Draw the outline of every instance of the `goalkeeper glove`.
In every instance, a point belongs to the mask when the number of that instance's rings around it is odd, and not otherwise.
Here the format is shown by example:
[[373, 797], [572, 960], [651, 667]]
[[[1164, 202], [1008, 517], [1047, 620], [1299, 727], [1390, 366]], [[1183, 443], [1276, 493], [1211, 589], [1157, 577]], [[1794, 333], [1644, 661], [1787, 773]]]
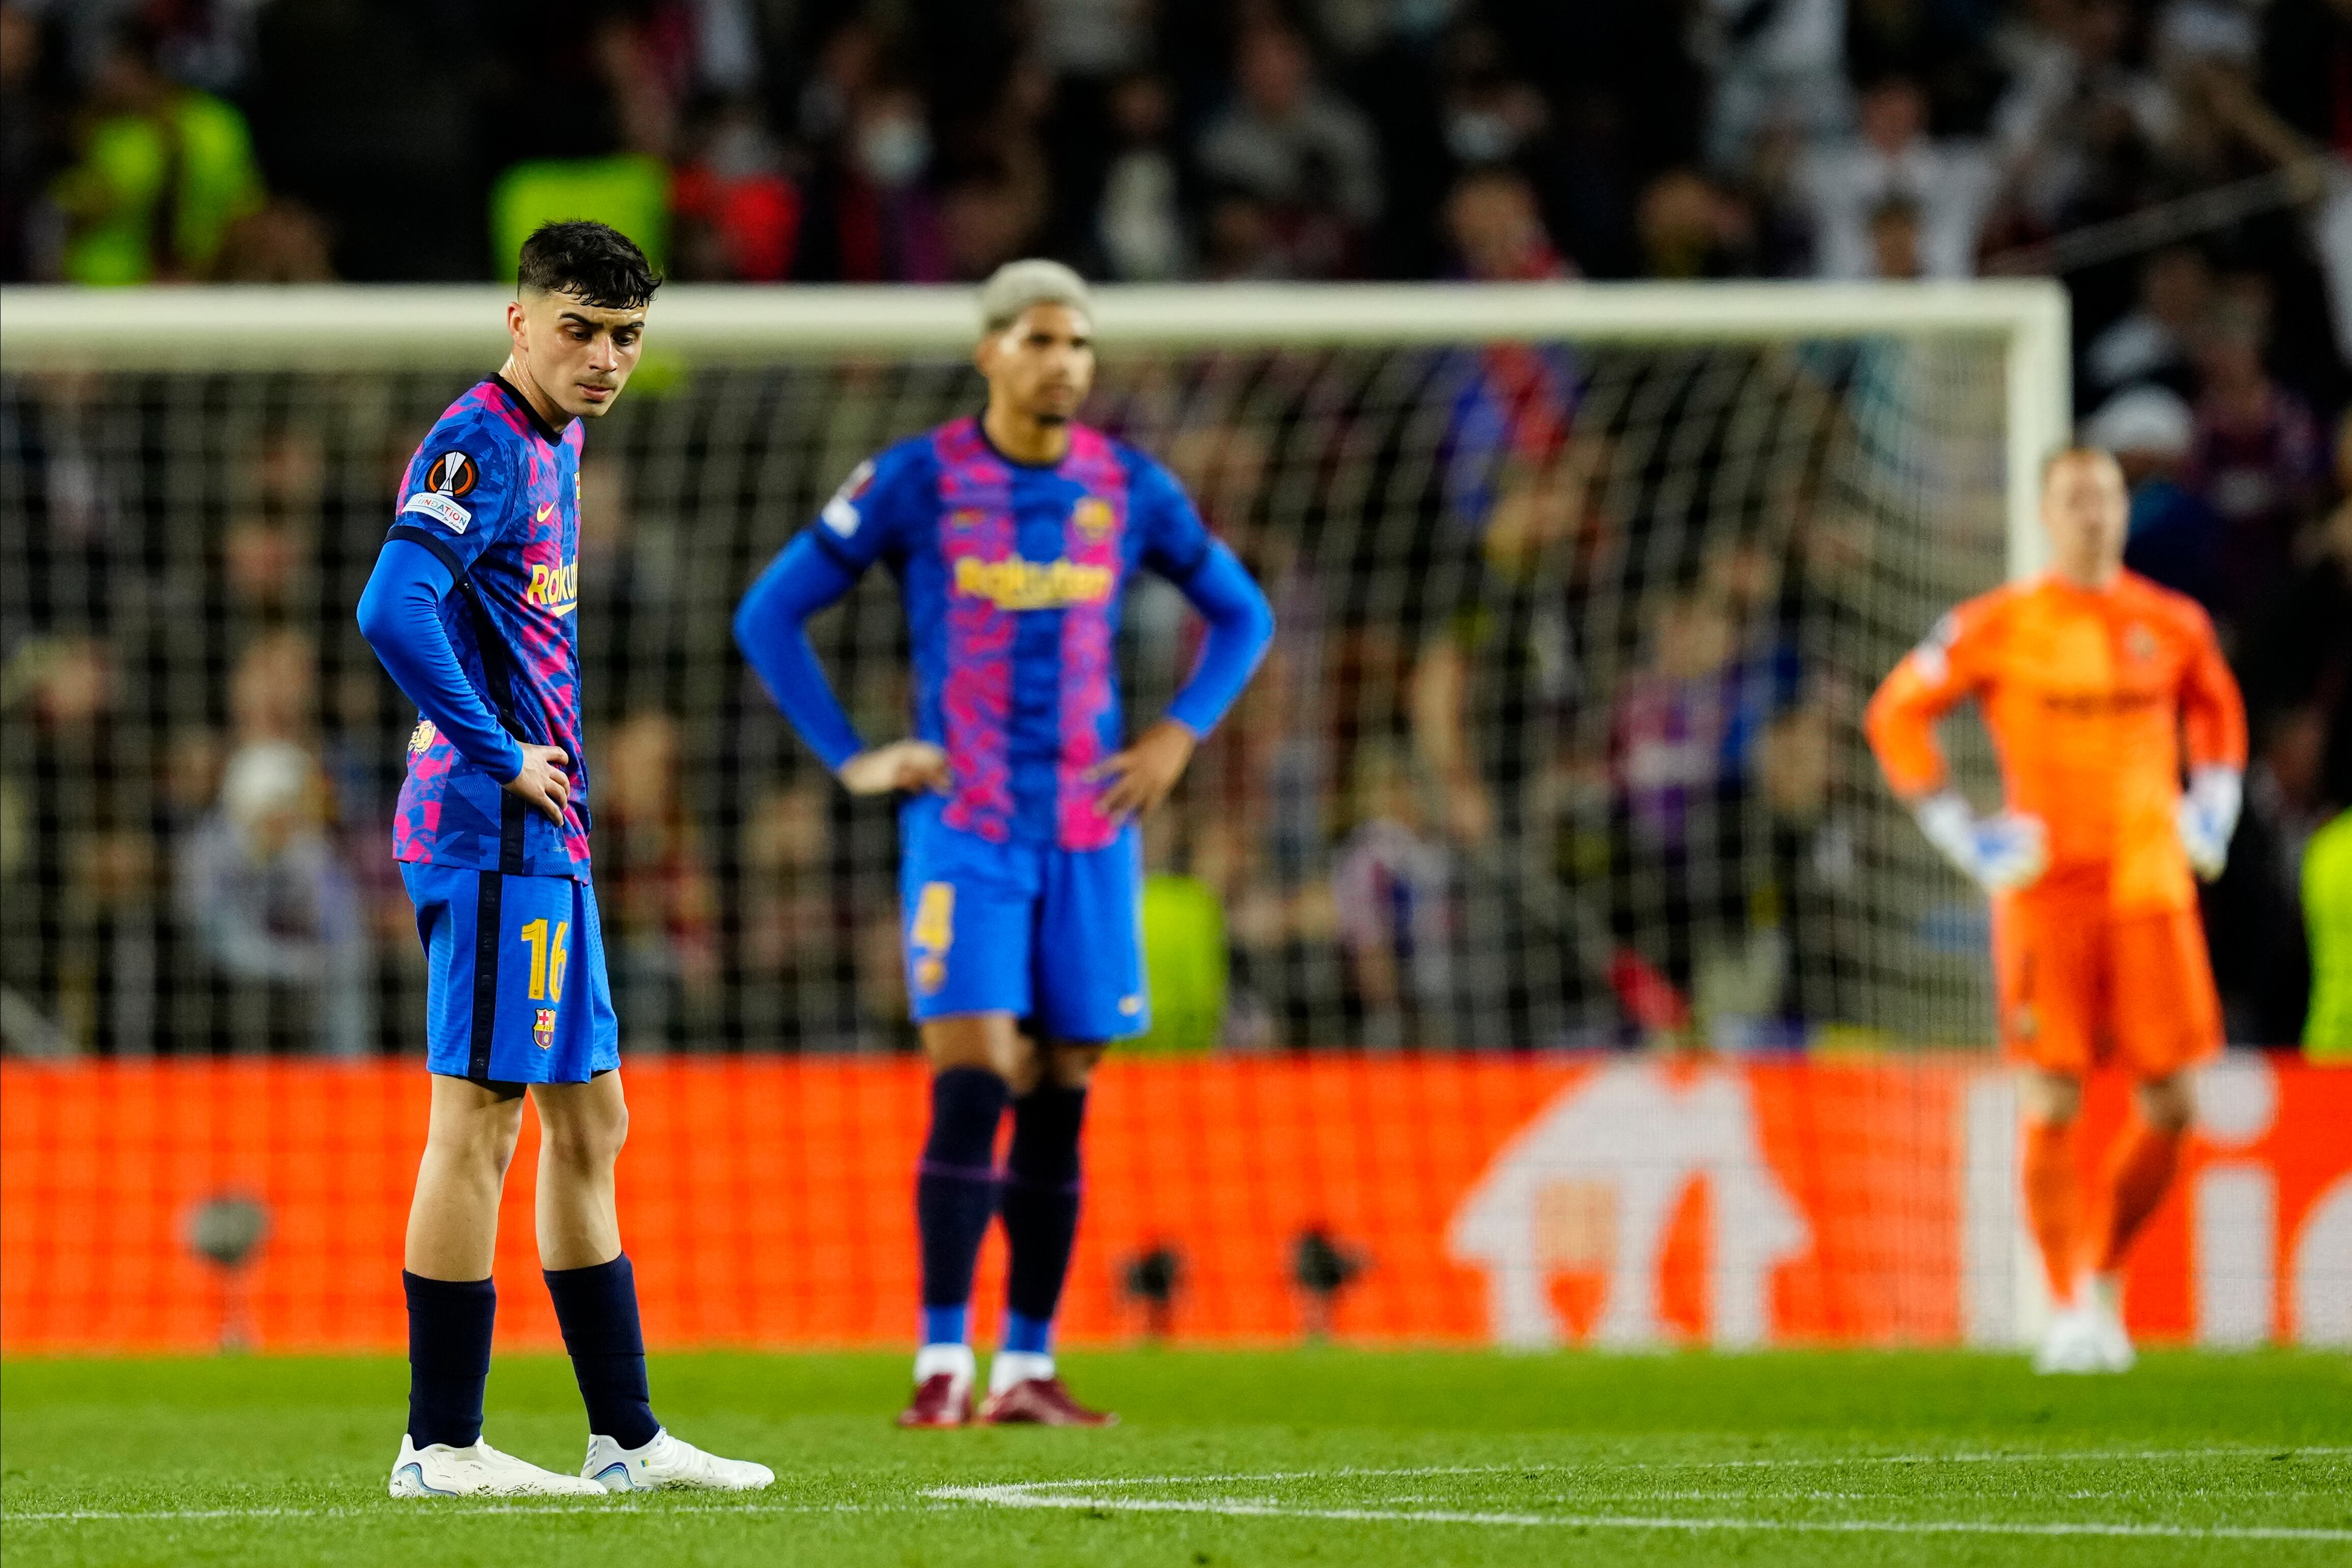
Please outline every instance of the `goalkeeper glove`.
[[1919, 801], [1913, 810], [1924, 834], [1964, 873], [1988, 891], [1996, 893], [2024, 886], [2038, 877], [2047, 863], [2046, 828], [2037, 817], [2005, 811], [1979, 819], [1957, 789], [1948, 789]]
[[2242, 804], [2242, 776], [2238, 769], [2215, 764], [2196, 769], [2177, 808], [2176, 822], [2179, 837], [2197, 874], [2205, 881], [2214, 881], [2222, 873]]

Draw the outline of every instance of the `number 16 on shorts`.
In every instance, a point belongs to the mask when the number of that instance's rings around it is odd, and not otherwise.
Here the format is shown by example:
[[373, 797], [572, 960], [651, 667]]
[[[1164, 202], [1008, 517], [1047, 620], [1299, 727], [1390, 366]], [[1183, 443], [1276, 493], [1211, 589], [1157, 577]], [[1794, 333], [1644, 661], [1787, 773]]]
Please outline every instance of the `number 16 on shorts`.
[[[520, 938], [530, 948], [527, 996], [535, 1003], [561, 1004], [571, 927], [569, 920], [555, 923], [551, 938], [549, 920], [543, 916], [528, 921], [521, 926]], [[559, 1007], [548, 1005], [534, 1008], [533, 1041], [541, 1050], [551, 1049], [555, 1036]]]
[[428, 956], [428, 1064], [432, 1071], [491, 1082], [579, 1082], [617, 1064], [618, 1029], [610, 997], [593, 886], [582, 879], [508, 874], [468, 868], [408, 863], [402, 866]]

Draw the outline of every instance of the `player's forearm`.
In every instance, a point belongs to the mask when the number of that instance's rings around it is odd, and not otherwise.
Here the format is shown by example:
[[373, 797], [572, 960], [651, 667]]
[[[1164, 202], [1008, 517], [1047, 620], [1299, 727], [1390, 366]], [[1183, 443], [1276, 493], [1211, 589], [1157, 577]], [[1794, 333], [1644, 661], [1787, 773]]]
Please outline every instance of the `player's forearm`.
[[467, 759], [504, 784], [520, 773], [524, 758], [516, 738], [508, 733], [467, 676], [440, 618], [439, 601], [453, 585], [446, 569], [424, 548], [396, 538], [384, 546], [359, 603], [357, 616], [362, 633], [401, 689]]
[[1227, 713], [1262, 662], [1274, 634], [1274, 615], [1263, 592], [1228, 548], [1217, 543], [1199, 568], [1179, 587], [1208, 623], [1208, 632], [1193, 672], [1167, 711], [1167, 716], [1204, 737]]
[[806, 533], [791, 541], [747, 591], [733, 620], [736, 643], [787, 722], [835, 773], [864, 748], [864, 743], [833, 688], [806, 635], [807, 620], [845, 596], [856, 581], [854, 574]]

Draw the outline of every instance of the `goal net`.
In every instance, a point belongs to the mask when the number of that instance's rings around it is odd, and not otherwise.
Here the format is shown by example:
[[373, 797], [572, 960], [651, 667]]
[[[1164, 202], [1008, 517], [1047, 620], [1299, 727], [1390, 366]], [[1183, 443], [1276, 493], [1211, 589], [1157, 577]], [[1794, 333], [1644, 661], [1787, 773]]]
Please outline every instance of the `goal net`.
[[[1885, 795], [1856, 727], [1870, 688], [1948, 605], [2029, 564], [2032, 465], [2066, 430], [2065, 305], [2055, 287], [1600, 287], [1105, 290], [1092, 421], [1163, 458], [1265, 586], [1280, 625], [1266, 668], [1146, 833], [1161, 1045], [1490, 1049], [1622, 1042], [1671, 1030], [1732, 1048], [1829, 1038], [1971, 1045], [1990, 1037], [1980, 905]], [[502, 353], [494, 291], [297, 289], [91, 296], [11, 290], [0, 319], [0, 611], [8, 743], [0, 778], [0, 984], [10, 1049], [37, 1051], [407, 1051], [421, 1038], [423, 962], [387, 844], [412, 711], [358, 637], [351, 613], [385, 530], [399, 468], [438, 411]], [[981, 404], [969, 297], [947, 291], [677, 289], [664, 294], [629, 397], [588, 433], [579, 570], [597, 877], [630, 1049], [859, 1051], [906, 1044], [891, 810], [845, 797], [787, 731], [730, 644], [739, 593], [865, 455]], [[880, 572], [815, 626], [817, 648], [870, 739], [904, 732], [907, 627]], [[1199, 631], [1173, 590], [1146, 582], [1127, 603], [1119, 664], [1134, 722], [1154, 716], [1187, 671]], [[1987, 779], [1981, 739], [1956, 735], [1964, 782]]]

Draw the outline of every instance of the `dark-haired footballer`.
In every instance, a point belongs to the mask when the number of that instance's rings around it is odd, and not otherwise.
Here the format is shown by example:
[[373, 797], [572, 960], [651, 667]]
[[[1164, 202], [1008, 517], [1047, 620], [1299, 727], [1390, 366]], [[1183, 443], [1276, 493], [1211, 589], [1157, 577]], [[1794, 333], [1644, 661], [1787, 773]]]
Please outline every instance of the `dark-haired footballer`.
[[[975, 1362], [965, 1334], [975, 1258], [988, 1227], [1001, 1216], [1009, 1248], [1008, 1312], [979, 1422], [1095, 1426], [1109, 1418], [1077, 1405], [1056, 1375], [1050, 1338], [1078, 1220], [1081, 1130], [1090, 1074], [1108, 1043], [1149, 1028], [1140, 939], [1139, 816], [1160, 803], [1252, 675], [1274, 632], [1271, 608], [1235, 555], [1211, 536], [1173, 476], [1144, 453], [1076, 422], [1094, 374], [1091, 303], [1084, 281], [1059, 263], [1029, 259], [1005, 265], [982, 287], [977, 365], [988, 383], [986, 409], [894, 446], [865, 464], [765, 571], [738, 609], [736, 640], [790, 722], [853, 793], [908, 792], [900, 811], [902, 915], [908, 992], [932, 1071], [930, 1125], [916, 1182], [922, 1276], [921, 1335], [906, 1427], [957, 1427], [973, 1419]], [[916, 737], [866, 748], [834, 695], [807, 640], [804, 623], [879, 561], [898, 579], [913, 637]], [[1128, 740], [1119, 712], [1114, 652], [1123, 591], [1139, 568], [1171, 580], [1209, 624], [1196, 669], [1159, 721]], [[1002, 1174], [995, 1168], [996, 1133], [1009, 1107], [1013, 1132]]]
[[[394, 847], [428, 957], [427, 1065], [433, 1078], [428, 1134], [407, 1225], [404, 1263], [412, 1379], [407, 1428], [388, 1485], [392, 1497], [593, 1494], [655, 1486], [750, 1490], [773, 1481], [768, 1467], [709, 1456], [666, 1432], [651, 1412], [634, 1276], [616, 1226], [614, 1170], [627, 1128], [617, 1038], [592, 882], [575, 626], [580, 420], [609, 412], [636, 364], [656, 276], [635, 244], [605, 225], [577, 221], [542, 226], [522, 246], [505, 366], [450, 405], [410, 460], [391, 531], [357, 610], [362, 633], [419, 711], [394, 823]], [[539, 1254], [590, 1420], [587, 1460], [578, 1476], [553, 1472], [495, 1449], [480, 1437], [495, 1308], [492, 1264], [502, 1181], [520, 1132], [526, 1087], [543, 1127], [536, 1206]]]

